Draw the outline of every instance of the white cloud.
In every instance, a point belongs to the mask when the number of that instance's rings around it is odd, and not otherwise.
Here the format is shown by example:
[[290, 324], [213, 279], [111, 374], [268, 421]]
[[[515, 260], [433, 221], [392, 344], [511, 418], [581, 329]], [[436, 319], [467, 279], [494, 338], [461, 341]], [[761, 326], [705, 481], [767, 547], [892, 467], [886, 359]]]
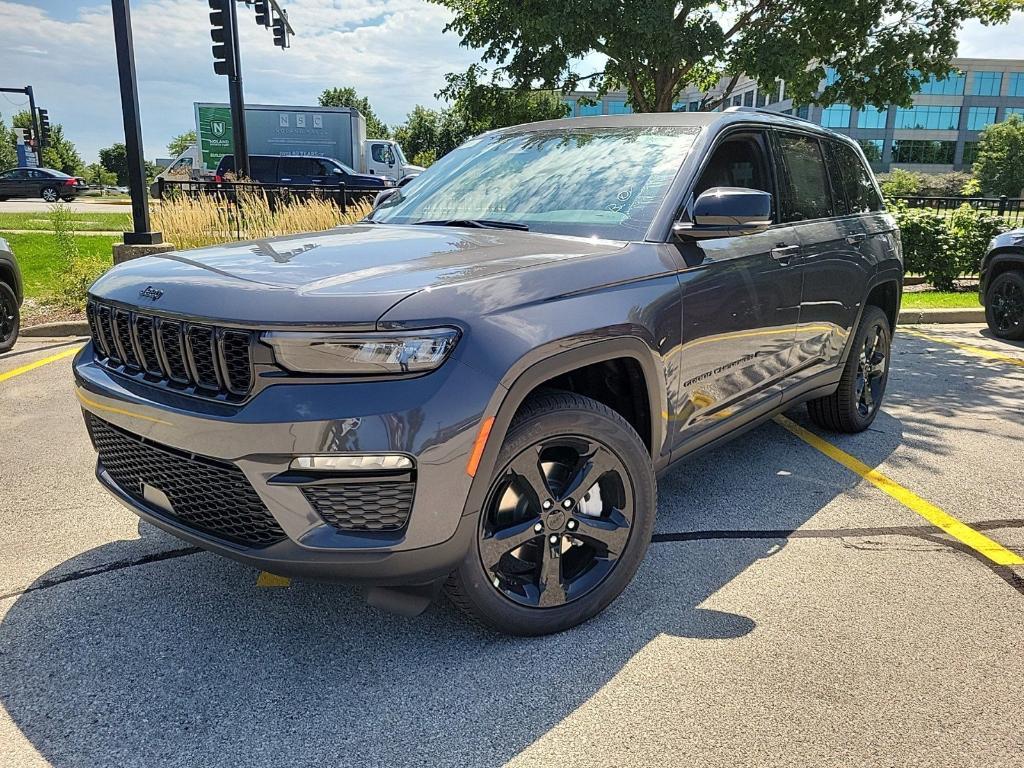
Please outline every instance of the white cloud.
[[[286, 52], [273, 46], [271, 32], [255, 24], [251, 9], [239, 4], [245, 95], [249, 103], [314, 104], [323, 88], [349, 85], [367, 96], [385, 122], [398, 123], [418, 103], [432, 106], [447, 72], [462, 70], [478, 58], [475, 53], [460, 47], [458, 35], [441, 33], [449, 18], [448, 10], [424, 0], [284, 0], [297, 35]], [[38, 102], [77, 144], [86, 162], [95, 159], [98, 149], [123, 138], [109, 1], [92, 0], [70, 15], [66, 6], [50, 12], [36, 5], [0, 0], [0, 23], [5, 41], [18, 41], [16, 46], [0, 46], [0, 70], [8, 80], [33, 84]], [[193, 101], [227, 101], [227, 80], [213, 74], [206, 0], [136, 0], [131, 5], [144, 141], [148, 157], [164, 156], [169, 138], [194, 126]], [[17, 108], [0, 100], [0, 112], [8, 118]]]
[[977, 22], [970, 22], [963, 27], [959, 39], [959, 56], [969, 58], [1024, 58], [1024, 12], [1014, 12], [1008, 25], [985, 26]]
[[[245, 94], [250, 103], [313, 104], [323, 88], [350, 85], [366, 95], [386, 122], [399, 123], [416, 103], [433, 105], [446, 72], [463, 70], [479, 56], [460, 46], [457, 34], [441, 32], [451, 16], [447, 10], [425, 0], [283, 0], [297, 35], [287, 52], [273, 47], [270, 31], [256, 25], [250, 8], [240, 4]], [[95, 160], [97, 150], [123, 138], [109, 1], [105, 0], [0, 0], [0, 23], [4, 44], [0, 46], [0, 69], [5, 84], [32, 83], [39, 103], [78, 145], [85, 161]], [[206, 0], [133, 0], [132, 10], [144, 138], [148, 157], [164, 156], [168, 139], [194, 126], [193, 101], [227, 101], [226, 80], [213, 74]], [[968, 24], [962, 33], [961, 56], [1002, 57], [1023, 56], [1019, 41], [1024, 39], [1024, 14], [1016, 13], [1009, 27]], [[9, 120], [18, 96], [0, 101], [0, 112]], [[581, 73], [593, 61], [580, 64]]]

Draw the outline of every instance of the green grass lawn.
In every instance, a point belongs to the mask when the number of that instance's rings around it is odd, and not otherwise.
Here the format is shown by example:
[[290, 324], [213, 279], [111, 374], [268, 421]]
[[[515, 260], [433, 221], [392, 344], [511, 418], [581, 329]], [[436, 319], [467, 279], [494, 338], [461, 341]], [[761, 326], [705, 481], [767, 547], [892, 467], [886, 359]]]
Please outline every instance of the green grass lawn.
[[[50, 233], [29, 233], [27, 234], [3, 234], [4, 238], [8, 241], [20, 265], [25, 285], [25, 296], [31, 298], [43, 298], [53, 293], [56, 287], [59, 258], [56, 251], [55, 237]], [[121, 237], [102, 235], [80, 235], [75, 238], [81, 255], [107, 267], [112, 265], [112, 245], [116, 242], [120, 242]]]
[[957, 308], [980, 308], [977, 291], [951, 292], [923, 291], [925, 292], [916, 292], [904, 293], [901, 306], [905, 309]]
[[[131, 229], [131, 219], [129, 213], [98, 213], [84, 212], [68, 214], [75, 224], [76, 231], [110, 231], [121, 232]], [[6, 230], [29, 230], [50, 231], [52, 226], [48, 215], [44, 213], [16, 213], [2, 212], [0, 216], [0, 235]]]

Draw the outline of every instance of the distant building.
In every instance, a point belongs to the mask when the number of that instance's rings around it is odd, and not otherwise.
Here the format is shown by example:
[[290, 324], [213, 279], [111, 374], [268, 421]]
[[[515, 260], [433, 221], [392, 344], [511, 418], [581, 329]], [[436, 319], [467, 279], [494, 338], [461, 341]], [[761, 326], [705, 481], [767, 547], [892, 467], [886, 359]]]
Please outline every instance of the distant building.
[[[738, 79], [728, 100], [719, 110], [732, 106], [753, 106], [798, 116], [852, 137], [860, 143], [876, 171], [887, 171], [895, 167], [934, 173], [969, 169], [975, 157], [980, 131], [987, 125], [1005, 120], [1012, 114], [1024, 115], [1024, 59], [953, 59], [953, 69], [947, 79], [926, 81], [910, 108], [891, 106], [878, 110], [871, 107], [859, 111], [846, 104], [797, 106], [786, 95], [784, 81], [770, 92], [761, 92], [754, 81], [744, 76]], [[596, 93], [582, 91], [568, 95], [566, 101], [575, 116], [628, 113], [632, 111], [626, 101], [627, 91], [609, 92], [594, 106], [579, 103], [580, 96], [596, 100]], [[714, 104], [728, 86], [729, 80], [724, 78], [717, 88], [709, 92], [691, 91], [680, 97], [675, 106], [677, 111], [698, 111], [702, 102]], [[821, 87], [827, 85], [834, 73], [829, 72]]]

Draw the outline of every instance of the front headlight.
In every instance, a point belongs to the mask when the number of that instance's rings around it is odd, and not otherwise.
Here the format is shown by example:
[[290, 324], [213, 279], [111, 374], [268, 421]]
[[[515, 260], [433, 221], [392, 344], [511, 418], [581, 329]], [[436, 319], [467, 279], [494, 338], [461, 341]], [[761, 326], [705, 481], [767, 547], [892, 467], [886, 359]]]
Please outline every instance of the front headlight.
[[420, 373], [436, 369], [448, 358], [458, 339], [459, 331], [449, 328], [416, 331], [383, 333], [269, 332], [262, 334], [262, 340], [274, 349], [276, 359], [283, 367], [296, 372], [344, 375], [387, 375]]

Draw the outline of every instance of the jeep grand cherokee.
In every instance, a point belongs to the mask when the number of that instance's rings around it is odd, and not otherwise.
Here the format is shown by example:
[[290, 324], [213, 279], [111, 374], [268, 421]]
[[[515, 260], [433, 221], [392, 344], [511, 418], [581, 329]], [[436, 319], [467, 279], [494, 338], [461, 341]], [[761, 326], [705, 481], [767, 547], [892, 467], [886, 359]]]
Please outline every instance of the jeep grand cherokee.
[[365, 222], [332, 230], [146, 257], [114, 268], [93, 285], [87, 309], [93, 337], [74, 362], [77, 391], [98, 457], [99, 482], [141, 517], [185, 540], [274, 573], [364, 583], [373, 602], [411, 613], [421, 610], [440, 586], [471, 616], [505, 633], [540, 634], [564, 630], [596, 615], [628, 585], [646, 552], [656, 514], [656, 474], [698, 450], [716, 445], [784, 409], [805, 401], [813, 420], [829, 430], [860, 431], [875, 419], [886, 386], [891, 335], [903, 287], [899, 237], [859, 147], [848, 139], [796, 119], [738, 109], [724, 113], [657, 114], [571, 119], [506, 128], [472, 139], [401, 190], [387, 191]]

